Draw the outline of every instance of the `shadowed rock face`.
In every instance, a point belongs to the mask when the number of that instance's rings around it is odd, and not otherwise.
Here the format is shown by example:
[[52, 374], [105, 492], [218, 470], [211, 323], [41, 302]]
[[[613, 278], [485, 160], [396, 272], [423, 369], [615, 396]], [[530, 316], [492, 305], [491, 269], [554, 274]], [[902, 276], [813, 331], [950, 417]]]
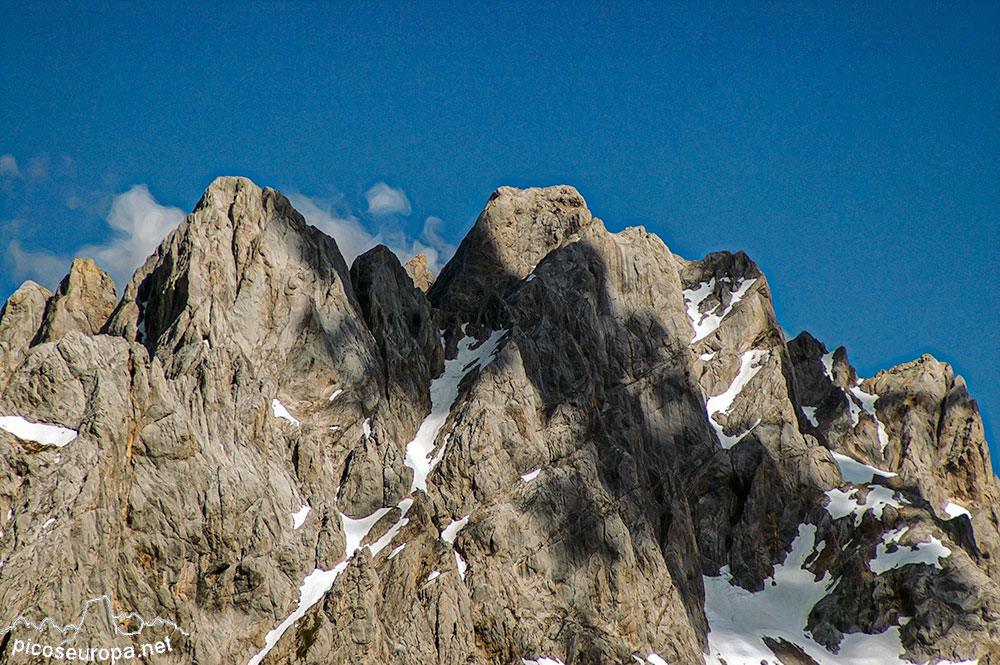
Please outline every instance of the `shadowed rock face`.
[[[60, 448], [43, 434], [14, 425], [0, 429], [0, 621], [23, 615], [73, 621], [89, 600], [107, 594], [116, 609], [169, 618], [190, 634], [172, 633], [175, 662], [226, 663], [517, 664], [546, 657], [571, 665], [640, 662], [734, 663], [721, 622], [742, 618], [737, 600], [776, 592], [805, 532], [814, 537], [799, 570], [802, 579], [836, 581], [798, 611], [807, 624], [764, 627], [747, 637], [773, 663], [822, 663], [866, 634], [893, 636], [910, 660], [1000, 658], [1000, 497], [975, 403], [950, 367], [927, 356], [860, 380], [842, 348], [832, 352], [806, 332], [787, 343], [775, 318], [767, 279], [745, 254], [714, 253], [699, 261], [683, 260], [641, 227], [610, 234], [573, 187], [497, 191], [436, 281], [419, 262], [405, 266], [381, 246], [346, 265], [334, 241], [308, 225], [281, 194], [241, 178], [220, 178], [135, 275], [116, 304], [113, 283], [91, 262], [77, 261], [55, 294], [26, 282], [0, 312], [0, 414], [75, 430], [77, 436]], [[717, 612], [720, 573], [733, 593], [725, 617]], [[0, 662], [21, 662], [11, 639], [0, 637]]]

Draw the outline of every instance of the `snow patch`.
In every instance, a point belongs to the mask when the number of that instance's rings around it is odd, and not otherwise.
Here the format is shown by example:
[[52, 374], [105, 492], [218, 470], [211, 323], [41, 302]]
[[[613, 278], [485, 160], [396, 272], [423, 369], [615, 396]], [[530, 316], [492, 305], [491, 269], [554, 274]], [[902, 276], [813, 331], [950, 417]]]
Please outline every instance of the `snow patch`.
[[747, 280], [741, 279], [735, 284], [736, 288], [732, 291], [729, 304], [724, 308], [722, 312], [718, 314], [719, 304], [704, 314], [700, 311], [702, 303], [712, 294], [715, 288], [716, 282], [714, 277], [709, 280], [700, 284], [694, 289], [684, 290], [683, 295], [687, 305], [687, 313], [695, 333], [691, 343], [695, 343], [711, 334], [718, 328], [722, 321], [742, 299], [756, 281], [756, 279]]
[[334, 401], [344, 392], [343, 389], [335, 389], [329, 398], [329, 401], [332, 402]]
[[647, 655], [647, 661], [652, 665], [669, 665], [666, 661], [656, 653], [651, 653]]
[[366, 439], [370, 438], [372, 433], [372, 427], [370, 418], [366, 418], [363, 424], [363, 433]]
[[534, 660], [530, 660], [522, 658], [522, 665], [565, 665], [562, 661], [556, 658], [540, 657]]
[[370, 549], [373, 557], [378, 555], [382, 551], [391, 544], [392, 541], [399, 532], [409, 521], [406, 515], [413, 503], [413, 499], [405, 498], [398, 503], [397, 507], [401, 512], [401, 516], [393, 526], [375, 542], [370, 545]]
[[541, 473], [541, 469], [540, 468], [527, 473], [520, 476], [521, 480], [525, 482], [530, 482], [536, 479]]
[[967, 509], [960, 505], [950, 501], [944, 506], [944, 511], [950, 520], [963, 515], [971, 519], [971, 514]]
[[816, 418], [817, 407], [811, 406], [802, 406], [801, 408], [804, 416], [810, 424], [814, 427], [819, 428], [819, 423]]
[[845, 455], [831, 451], [832, 456], [839, 466], [842, 476], [846, 482], [857, 484], [870, 483], [875, 476], [886, 478], [895, 477], [897, 474], [893, 472], [884, 471], [872, 466], [864, 464]]
[[311, 509], [310, 505], [303, 504], [298, 512], [292, 513], [293, 524], [293, 528], [297, 530], [303, 525]]
[[429, 582], [434, 580], [438, 578], [441, 574], [439, 570], [433, 570], [428, 576], [427, 581]]
[[[884, 425], [878, 418], [875, 405], [880, 396], [866, 392], [860, 388], [861, 381], [859, 378], [849, 392], [845, 392], [852, 421], [852, 427], [857, 427], [861, 410], [863, 410], [872, 416], [876, 423], [878, 439], [882, 453], [888, 444], [888, 436]], [[825, 374], [832, 384], [834, 383], [833, 370], [833, 350], [823, 355], [821, 359]]]
[[[881, 634], [849, 633], [843, 636], [838, 653], [833, 654], [814, 641], [806, 630], [808, 615], [817, 602], [827, 595], [836, 582], [827, 572], [820, 580], [803, 565], [814, 550], [816, 526], [802, 524], [783, 563], [775, 565], [772, 577], [764, 581], [763, 589], [756, 593], [745, 590], [734, 583], [728, 567], [723, 567], [718, 577], [705, 577], [705, 610], [709, 626], [709, 652], [706, 657], [706, 665], [776, 663], [780, 662], [764, 642], [762, 638], [782, 639], [794, 644], [820, 665], [910, 665], [902, 657], [904, 650], [901, 644], [899, 626], [891, 626]], [[967, 661], [956, 665], [974, 665], [974, 661]]]
[[456, 565], [461, 579], [465, 579], [467, 568], [467, 563], [457, 550], [454, 553], [456, 561]]
[[821, 357], [821, 362], [823, 366], [825, 374], [830, 381], [834, 383], [833, 370], [833, 361], [834, 351], [830, 351]]
[[397, 556], [406, 546], [406, 543], [402, 543], [391, 551], [387, 558], [391, 560]]
[[[882, 541], [876, 548], [876, 557], [868, 564], [873, 573], [879, 575], [889, 570], [912, 564], [921, 564], [941, 568], [939, 560], [950, 556], [952, 551], [939, 540], [931, 535], [929, 542], [922, 542], [907, 546], [900, 544], [900, 540], [909, 528], [905, 526], [883, 534]], [[889, 551], [890, 544], [896, 546], [895, 551]]]
[[272, 401], [272, 409], [274, 417], [284, 419], [296, 426], [300, 426], [300, 421], [292, 415], [280, 401], [276, 397]]
[[721, 446], [725, 449], [730, 449], [760, 423], [759, 419], [745, 432], [737, 436], [732, 436], [725, 434], [723, 426], [716, 421], [714, 417], [718, 413], [726, 414], [732, 406], [734, 400], [759, 371], [763, 365], [758, 362], [768, 356], [768, 352], [754, 349], [745, 352], [741, 355], [739, 371], [727, 390], [720, 394], [709, 398], [706, 403], [706, 409], [709, 421], [716, 433]]
[[[875, 408], [875, 404], [878, 400], [880, 396], [865, 392], [860, 387], [860, 380], [850, 391], [851, 395], [860, 403], [861, 408], [873, 418], [877, 427], [877, 435], [880, 446], [880, 449], [883, 453], [888, 443], [888, 438], [884, 424], [879, 420]], [[858, 415], [852, 404], [852, 421], [856, 427], [858, 423]]]
[[440, 534], [442, 540], [452, 545], [458, 533], [469, 521], [470, 515], [467, 515], [461, 519], [451, 522]]
[[436, 437], [443, 426], [458, 395], [458, 387], [463, 377], [477, 366], [486, 367], [495, 354], [501, 338], [506, 334], [506, 330], [495, 331], [476, 349], [471, 348], [475, 341], [472, 337], [464, 337], [458, 344], [458, 354], [456, 358], [445, 362], [445, 370], [441, 376], [431, 382], [430, 391], [432, 406], [431, 412], [422, 422], [414, 439], [406, 445], [404, 464], [415, 471], [410, 491], [427, 490], [426, 480], [430, 472], [443, 456], [445, 446], [443, 442], [437, 455], [432, 457], [435, 447]]
[[1, 416], [0, 421], [0, 427], [20, 439], [33, 442], [47, 446], [64, 447], [77, 438], [79, 432], [75, 430], [52, 424], [32, 422], [20, 416]]
[[259, 665], [267, 654], [274, 646], [287, 629], [304, 616], [309, 609], [318, 602], [331, 587], [339, 574], [345, 569], [349, 563], [345, 560], [330, 570], [316, 569], [305, 578], [300, 588], [300, 598], [298, 608], [280, 624], [266, 634], [264, 648], [249, 660], [248, 665]]
[[707, 353], [704, 353], [699, 356], [702, 361], [706, 362], [712, 360], [716, 354], [716, 352], [711, 352]]
[[855, 518], [855, 526], [860, 525], [865, 512], [872, 511], [876, 519], [881, 519], [885, 507], [890, 506], [899, 509], [905, 501], [896, 499], [894, 490], [878, 485], [869, 485], [866, 499], [864, 503], [859, 503], [854, 495], [858, 492], [858, 488], [852, 488], [845, 492], [838, 489], [832, 489], [825, 492], [829, 500], [826, 510], [835, 520], [854, 514]]

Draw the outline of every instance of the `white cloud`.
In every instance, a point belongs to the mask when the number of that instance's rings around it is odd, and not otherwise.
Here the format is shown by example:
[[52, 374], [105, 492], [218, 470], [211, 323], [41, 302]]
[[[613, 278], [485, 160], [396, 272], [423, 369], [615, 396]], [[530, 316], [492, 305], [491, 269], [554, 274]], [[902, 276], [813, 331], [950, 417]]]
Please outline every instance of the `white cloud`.
[[[108, 272], [120, 290], [126, 285], [134, 272], [156, 248], [165, 236], [183, 220], [184, 214], [180, 209], [160, 205], [151, 195], [146, 185], [135, 185], [128, 191], [115, 197], [106, 219], [107, 223], [114, 231], [112, 238], [103, 243], [84, 245], [73, 251], [72, 256], [93, 258], [99, 267]], [[71, 258], [44, 252], [25, 251], [15, 239], [8, 244], [7, 257], [15, 274], [35, 279], [46, 286], [55, 285], [68, 270]]]
[[68, 271], [70, 259], [45, 252], [37, 252], [25, 251], [17, 240], [11, 240], [7, 246], [6, 259], [12, 273], [23, 279], [31, 279], [52, 290]]
[[[12, 272], [21, 278], [30, 278], [53, 288], [67, 271], [72, 257], [89, 257], [110, 274], [121, 292], [135, 271], [140, 267], [168, 233], [184, 219], [181, 209], [159, 205], [145, 185], [135, 185], [128, 191], [114, 197], [105, 221], [112, 230], [112, 238], [102, 243], [84, 245], [65, 255], [25, 250], [15, 239], [7, 244], [7, 262]], [[438, 217], [428, 217], [418, 238], [409, 237], [402, 229], [372, 233], [342, 200], [313, 199], [293, 191], [288, 197], [294, 207], [314, 226], [335, 239], [348, 265], [359, 255], [379, 244], [385, 244], [403, 264], [419, 253], [425, 254], [430, 272], [437, 274], [456, 248], [441, 237], [438, 231], [443, 223]], [[409, 213], [409, 203], [403, 191], [386, 187], [400, 198]], [[369, 197], [369, 210], [374, 205]]]
[[405, 216], [411, 214], [412, 210], [410, 202], [401, 188], [394, 188], [381, 181], [371, 187], [365, 194], [368, 205], [367, 213], [375, 217], [384, 217], [396, 215]]
[[0, 156], [0, 177], [19, 178], [21, 174], [16, 160], [14, 156], [8, 153]]
[[358, 256], [381, 242], [381, 236], [371, 234], [352, 213], [338, 213], [331, 202], [320, 199], [312, 199], [296, 192], [286, 194], [294, 208], [299, 211], [308, 222], [336, 240], [338, 246], [348, 265]]
[[179, 208], [160, 205], [151, 195], [146, 184], [134, 186], [126, 192], [115, 197], [107, 218], [107, 223], [117, 232], [116, 236], [104, 243], [83, 246], [77, 250], [74, 255], [93, 258], [98, 265], [110, 274], [119, 288], [123, 289], [136, 269], [142, 265], [169, 232], [179, 225], [185, 215]]
[[[428, 217], [418, 239], [411, 238], [401, 229], [384, 229], [376, 234], [369, 231], [358, 217], [346, 207], [342, 199], [333, 201], [311, 198], [296, 192], [286, 194], [290, 201], [309, 223], [335, 239], [348, 265], [359, 255], [379, 244], [385, 244], [403, 264], [418, 254], [423, 254], [427, 257], [429, 270], [436, 275], [456, 248], [441, 237], [438, 231], [443, 222], [438, 217]], [[410, 213], [410, 205], [402, 190], [390, 188], [383, 183], [378, 183], [390, 190], [404, 202], [406, 211]], [[370, 212], [373, 207], [371, 193], [380, 185], [376, 185], [366, 195]]]

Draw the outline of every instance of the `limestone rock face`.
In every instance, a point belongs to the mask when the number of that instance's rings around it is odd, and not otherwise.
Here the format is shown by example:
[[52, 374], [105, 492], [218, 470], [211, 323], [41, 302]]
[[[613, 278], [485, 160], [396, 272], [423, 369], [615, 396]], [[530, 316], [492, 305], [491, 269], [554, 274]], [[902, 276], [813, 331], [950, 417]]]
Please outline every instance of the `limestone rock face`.
[[427, 269], [427, 257], [423, 254], [417, 254], [405, 264], [404, 268], [406, 272], [410, 277], [417, 288], [426, 293], [435, 281], [433, 274]]
[[0, 377], [5, 382], [20, 364], [40, 326], [47, 301], [53, 295], [50, 291], [32, 281], [27, 281], [10, 296], [0, 312]]
[[87, 335], [96, 334], [102, 327], [116, 306], [118, 300], [114, 284], [110, 276], [98, 268], [92, 259], [74, 259], [70, 272], [61, 282], [54, 296], [48, 300], [40, 329], [35, 339], [35, 343], [56, 341], [70, 331], [76, 330]]
[[593, 220], [582, 196], [571, 186], [523, 189], [501, 187], [492, 194], [487, 205], [449, 263], [444, 267], [429, 294], [433, 305], [447, 312], [463, 310], [488, 302], [528, 275], [549, 252], [575, 240], [590, 226]]
[[[99, 634], [124, 643], [171, 637], [170, 662], [454, 665], [856, 662], [996, 662], [1000, 655], [1000, 496], [976, 404], [950, 366], [926, 356], [861, 380], [841, 347], [832, 352], [806, 332], [787, 342], [776, 318], [767, 279], [745, 253], [720, 252], [689, 262], [641, 227], [610, 233], [574, 188], [498, 189], [436, 282], [418, 257], [405, 266], [384, 246], [362, 254], [348, 270], [334, 240], [309, 226], [283, 195], [242, 178], [220, 178], [133, 277], [116, 303], [112, 283], [92, 262], [77, 261], [54, 295], [29, 281], [7, 300], [0, 323], [0, 621], [54, 619], [37, 630], [21, 621], [0, 635], [0, 663], [35, 662], [15, 652], [17, 639], [63, 641], [61, 627], [108, 599]], [[113, 632], [138, 616], [171, 621]]]

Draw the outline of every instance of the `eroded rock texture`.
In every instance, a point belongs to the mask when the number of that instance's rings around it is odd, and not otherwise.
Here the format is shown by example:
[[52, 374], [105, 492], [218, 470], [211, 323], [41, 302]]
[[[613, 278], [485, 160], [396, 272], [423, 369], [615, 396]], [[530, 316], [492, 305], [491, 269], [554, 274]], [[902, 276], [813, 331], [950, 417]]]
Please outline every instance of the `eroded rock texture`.
[[[745, 254], [715, 253], [699, 261], [683, 260], [641, 227], [610, 234], [574, 188], [498, 189], [436, 281], [419, 259], [404, 266], [384, 246], [368, 251], [348, 269], [334, 241], [309, 225], [281, 194], [241, 178], [219, 178], [116, 298], [114, 284], [92, 261], [77, 261], [54, 295], [30, 281], [10, 297], [0, 316], [0, 598], [1, 618], [75, 620], [89, 600], [106, 595], [113, 607], [176, 622], [169, 662], [512, 665], [547, 658], [570, 665], [621, 663], [841, 663], [857, 650], [894, 659], [1000, 662], [1000, 497], [976, 405], [950, 367], [928, 356], [860, 380], [841, 347], [832, 352], [806, 332], [787, 342], [776, 320], [766, 278]], [[771, 621], [753, 607], [787, 588], [788, 570], [814, 596]], [[0, 662], [19, 662], [15, 639], [46, 636], [22, 624], [0, 636]]]

